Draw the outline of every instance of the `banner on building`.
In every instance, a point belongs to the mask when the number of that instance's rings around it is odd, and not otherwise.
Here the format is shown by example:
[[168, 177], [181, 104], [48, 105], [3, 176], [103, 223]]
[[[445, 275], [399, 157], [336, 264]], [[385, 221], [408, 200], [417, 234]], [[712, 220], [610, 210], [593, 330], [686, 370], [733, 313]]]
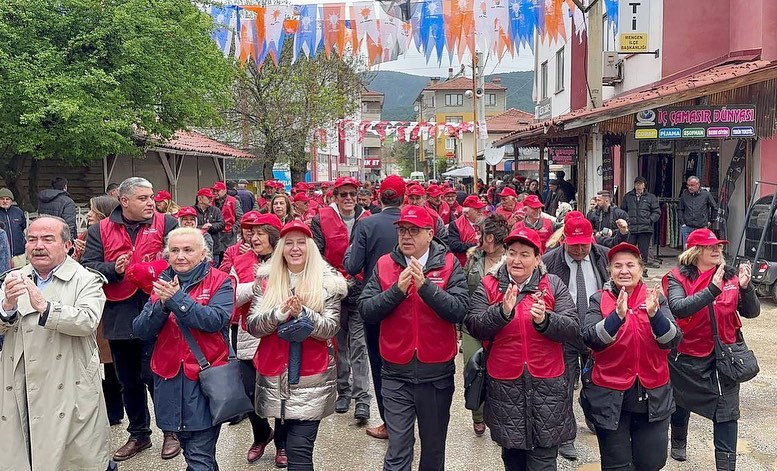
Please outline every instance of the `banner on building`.
[[548, 156], [549, 164], [554, 165], [570, 166], [576, 164], [577, 158], [577, 147], [573, 146], [563, 146], [558, 147], [548, 147]]
[[756, 110], [754, 105], [722, 105], [718, 106], [666, 107], [645, 110], [635, 114], [634, 131], [634, 139], [703, 139], [756, 138]]

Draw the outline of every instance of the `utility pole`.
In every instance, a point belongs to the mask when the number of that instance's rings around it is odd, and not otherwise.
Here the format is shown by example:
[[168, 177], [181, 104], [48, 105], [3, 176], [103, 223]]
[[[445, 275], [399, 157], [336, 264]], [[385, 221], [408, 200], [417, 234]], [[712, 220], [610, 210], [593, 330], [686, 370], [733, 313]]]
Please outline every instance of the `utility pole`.
[[588, 7], [587, 36], [588, 45], [587, 52], [587, 84], [589, 92], [587, 103], [587, 109], [599, 108], [602, 104], [602, 52], [603, 54], [602, 30], [603, 26], [602, 21], [603, 17], [602, 0], [591, 0]]
[[472, 54], [472, 61], [473, 77], [472, 76], [473, 111], [473, 192], [478, 195], [478, 162], [477, 160], [479, 147], [480, 127], [480, 120], [485, 121], [485, 110], [484, 103], [482, 99], [485, 91], [485, 86], [484, 77], [482, 72], [483, 62], [483, 56], [482, 52], [476, 52]]

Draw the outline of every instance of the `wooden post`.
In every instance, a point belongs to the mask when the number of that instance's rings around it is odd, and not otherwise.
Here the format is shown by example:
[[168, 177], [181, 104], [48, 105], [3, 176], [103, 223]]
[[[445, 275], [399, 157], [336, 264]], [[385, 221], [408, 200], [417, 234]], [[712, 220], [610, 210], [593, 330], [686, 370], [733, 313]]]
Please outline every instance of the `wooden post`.
[[576, 187], [577, 194], [574, 196], [577, 203], [577, 209], [585, 214], [587, 211], [588, 204], [586, 198], [586, 168], [588, 155], [587, 154], [587, 147], [588, 135], [585, 133], [580, 133], [578, 137], [578, 141]]
[[543, 142], [539, 147], [539, 155], [538, 178], [538, 187], [541, 194], [545, 193], [544, 192], [544, 182], [545, 160], [545, 143]]

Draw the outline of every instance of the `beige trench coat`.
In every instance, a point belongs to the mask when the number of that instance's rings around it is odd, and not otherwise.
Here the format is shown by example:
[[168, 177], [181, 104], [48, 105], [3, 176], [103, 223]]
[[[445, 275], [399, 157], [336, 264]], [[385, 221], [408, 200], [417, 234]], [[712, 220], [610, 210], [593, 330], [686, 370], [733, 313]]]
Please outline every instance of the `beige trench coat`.
[[[0, 471], [65, 471], [84, 470], [105, 471], [110, 459], [110, 430], [101, 386], [100, 365], [95, 333], [102, 314], [105, 301], [102, 276], [86, 269], [68, 257], [55, 273], [53, 280], [42, 294], [52, 304], [45, 326], [39, 326], [40, 315], [31, 307], [28, 294], [19, 299], [16, 320], [11, 323], [0, 321], [0, 333], [6, 336], [0, 359]], [[32, 267], [28, 265], [19, 270], [23, 277], [32, 274]], [[4, 289], [0, 289], [0, 303], [4, 297]]]

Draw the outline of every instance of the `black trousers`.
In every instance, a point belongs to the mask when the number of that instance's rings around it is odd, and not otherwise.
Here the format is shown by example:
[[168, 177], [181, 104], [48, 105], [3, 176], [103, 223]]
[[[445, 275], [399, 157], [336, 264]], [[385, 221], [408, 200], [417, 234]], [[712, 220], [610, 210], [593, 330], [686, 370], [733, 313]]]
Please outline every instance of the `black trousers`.
[[118, 379], [115, 367], [113, 363], [104, 363], [105, 379], [102, 380], [102, 385], [107, 411], [108, 418], [111, 425], [117, 424], [123, 420], [124, 416], [124, 405], [121, 392], [121, 386]]
[[652, 233], [646, 232], [644, 233], [630, 233], [628, 238], [628, 242], [633, 245], [637, 246], [639, 250], [643, 260], [647, 265], [648, 261], [648, 255], [649, 249]]
[[[726, 422], [719, 422], [713, 421], [713, 438], [715, 450], [728, 453], [736, 453], [737, 444], [738, 422], [734, 420]], [[682, 427], [689, 425], [690, 415], [690, 411], [679, 406], [678, 405], [671, 418], [671, 423], [673, 427]]]
[[417, 417], [421, 449], [419, 470], [428, 471], [443, 471], [445, 466], [445, 446], [450, 416], [450, 410], [455, 387], [453, 377], [449, 377], [434, 382], [417, 384], [384, 378], [382, 386], [385, 410], [385, 421], [389, 437], [389, 443], [384, 462], [384, 471], [411, 471], [415, 439], [415, 423]]
[[[253, 437], [253, 444], [265, 443], [273, 432], [268, 419], [257, 415], [253, 410], [247, 415], [252, 427]], [[251, 360], [240, 360], [241, 370], [241, 374], [245, 390], [249, 398], [254, 402], [255, 394], [256, 371]], [[275, 419], [274, 424], [275, 429], [273, 439], [276, 449], [286, 449], [286, 425], [278, 419]]]
[[150, 424], [150, 416], [146, 392], [153, 398], [153, 380], [150, 368], [150, 359], [154, 344], [150, 342], [144, 342], [138, 339], [127, 339], [125, 340], [109, 340], [110, 345], [117, 376], [121, 387], [121, 392], [129, 423], [127, 430], [132, 438], [150, 437], [151, 433]]
[[656, 422], [649, 422], [647, 414], [630, 413], [622, 410], [618, 424], [618, 428], [614, 431], [596, 427], [596, 431], [601, 459], [601, 471], [620, 470], [659, 471], [666, 465], [667, 453], [669, 418]]
[[382, 360], [379, 349], [380, 324], [370, 324], [364, 323], [364, 333], [367, 349], [373, 383], [373, 388], [379, 412], [381, 418], [385, 423], [385, 411], [383, 402], [382, 381], [381, 373], [382, 365]]
[[502, 448], [502, 459], [505, 467], [505, 471], [557, 471], [557, 463], [558, 447], [550, 448], [535, 448], [531, 450], [512, 449]]
[[287, 454], [289, 471], [311, 471], [314, 469], [313, 464], [313, 450], [319, 427], [321, 421], [307, 421], [290, 419], [285, 421], [287, 432], [286, 450]]

